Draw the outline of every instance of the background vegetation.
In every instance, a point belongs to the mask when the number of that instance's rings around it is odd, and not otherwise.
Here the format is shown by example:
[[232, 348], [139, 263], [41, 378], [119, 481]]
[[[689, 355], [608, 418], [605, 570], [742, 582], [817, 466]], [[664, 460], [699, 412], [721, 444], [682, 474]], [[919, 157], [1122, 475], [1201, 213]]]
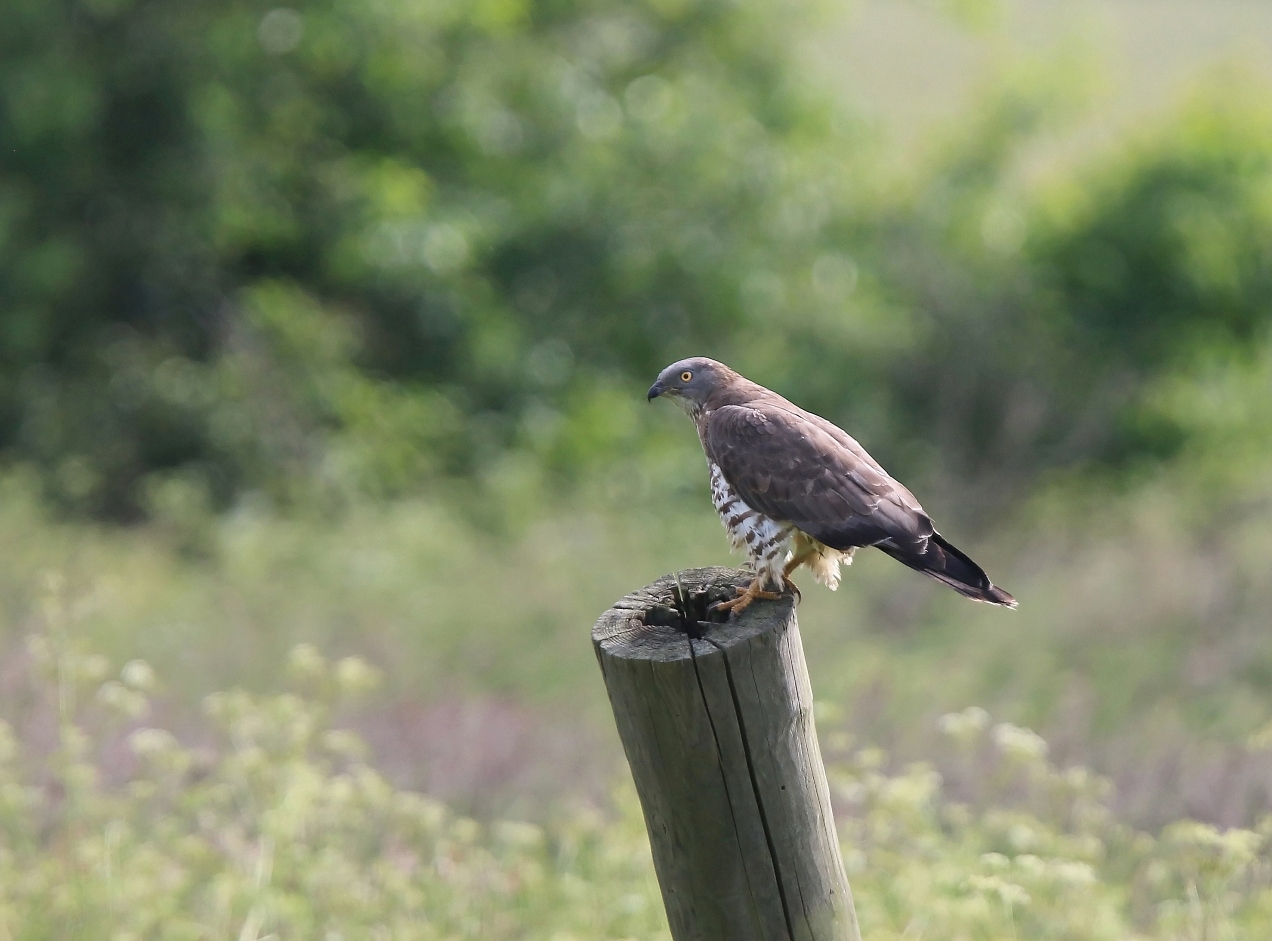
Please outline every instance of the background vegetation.
[[[285, 7], [235, 0], [15, 0], [0, 6], [0, 628], [0, 828], [0, 923], [14, 938], [207, 936], [654, 937], [664, 930], [638, 821], [585, 634], [599, 610], [664, 571], [726, 559], [694, 439], [680, 416], [643, 404], [651, 375], [684, 354], [713, 354], [850, 429], [1023, 604], [1015, 616], [971, 606], [882, 559], [861, 558], [837, 595], [809, 590], [800, 611], [867, 937], [1264, 938], [1270, 923], [1266, 814], [1272, 810], [1272, 647], [1272, 110], [1252, 73], [1222, 72], [1167, 115], [1039, 173], [1035, 155], [1083, 113], [1093, 60], [1040, 53], [998, 72], [957, 120], [897, 147], [808, 64], [807, 45], [835, 10], [736, 0], [313, 1]], [[959, 4], [948, 15], [982, 30], [1009, 6]]]

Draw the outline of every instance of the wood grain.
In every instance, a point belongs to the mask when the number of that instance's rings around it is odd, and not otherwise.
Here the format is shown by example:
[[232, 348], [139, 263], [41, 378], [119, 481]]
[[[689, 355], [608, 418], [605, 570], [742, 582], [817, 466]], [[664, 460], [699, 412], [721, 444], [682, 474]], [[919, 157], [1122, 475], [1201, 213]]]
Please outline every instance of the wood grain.
[[757, 602], [731, 622], [707, 612], [711, 603], [737, 596], [733, 587], [750, 579], [745, 570], [706, 567], [670, 575], [621, 599], [594, 625], [593, 640], [620, 734], [642, 804], [673, 939], [683, 941], [860, 941], [855, 914], [840, 854], [812, 712], [812, 696], [792, 598]]

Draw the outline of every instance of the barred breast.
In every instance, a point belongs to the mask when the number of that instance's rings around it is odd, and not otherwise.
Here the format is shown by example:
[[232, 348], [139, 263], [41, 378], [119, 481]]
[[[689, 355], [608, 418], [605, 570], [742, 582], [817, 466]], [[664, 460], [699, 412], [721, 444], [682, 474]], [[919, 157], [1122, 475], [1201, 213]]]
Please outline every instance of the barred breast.
[[766, 584], [780, 589], [783, 581], [783, 570], [790, 553], [791, 545], [797, 531], [793, 525], [776, 521], [752, 509], [736, 496], [717, 464], [709, 462], [712, 503], [720, 517], [734, 549], [745, 551], [759, 574], [765, 576]]
[[765, 584], [781, 589], [786, 562], [796, 555], [808, 567], [817, 581], [834, 591], [839, 585], [841, 564], [851, 564], [855, 549], [835, 550], [810, 537], [792, 524], [775, 520], [751, 508], [734, 492], [717, 464], [709, 460], [711, 499], [728, 535], [733, 549], [745, 551], [759, 574], [765, 576]]

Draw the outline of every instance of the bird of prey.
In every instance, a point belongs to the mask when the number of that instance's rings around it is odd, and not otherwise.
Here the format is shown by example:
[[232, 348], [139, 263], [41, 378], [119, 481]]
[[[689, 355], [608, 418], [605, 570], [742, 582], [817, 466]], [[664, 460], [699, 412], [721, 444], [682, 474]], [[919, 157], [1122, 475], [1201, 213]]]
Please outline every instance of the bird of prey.
[[850, 564], [857, 548], [873, 546], [910, 567], [932, 577], [972, 600], [1015, 608], [1015, 598], [994, 585], [980, 566], [942, 537], [911, 492], [887, 474], [857, 441], [831, 422], [804, 410], [713, 359], [694, 356], [666, 367], [648, 391], [648, 398], [669, 397], [693, 419], [709, 464], [712, 501], [735, 549], [745, 549], [756, 572], [750, 584], [718, 608], [740, 612], [757, 598], [777, 599], [783, 589], [795, 590], [789, 575], [801, 565], [807, 565], [817, 581], [834, 590], [838, 585], [840, 564]]

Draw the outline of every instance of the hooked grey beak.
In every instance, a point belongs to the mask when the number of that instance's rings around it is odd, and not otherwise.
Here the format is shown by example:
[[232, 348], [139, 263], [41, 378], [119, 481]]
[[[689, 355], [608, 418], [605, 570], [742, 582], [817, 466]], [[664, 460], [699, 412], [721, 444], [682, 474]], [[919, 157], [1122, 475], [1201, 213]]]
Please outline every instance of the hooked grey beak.
[[656, 381], [649, 389], [647, 395], [647, 401], [651, 401], [661, 395], [664, 389]]

